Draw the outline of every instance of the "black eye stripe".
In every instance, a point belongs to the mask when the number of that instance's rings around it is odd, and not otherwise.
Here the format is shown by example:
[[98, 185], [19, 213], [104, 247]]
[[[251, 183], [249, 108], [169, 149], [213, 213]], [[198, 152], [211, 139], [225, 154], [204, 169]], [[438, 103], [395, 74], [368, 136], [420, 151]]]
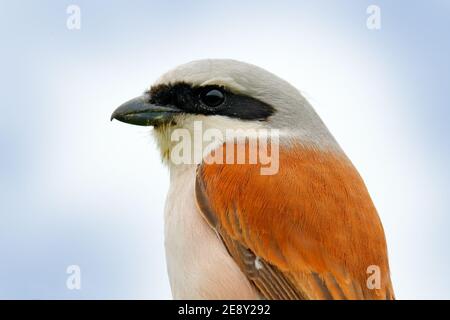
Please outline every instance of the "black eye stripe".
[[244, 120], [265, 120], [276, 111], [272, 106], [257, 99], [244, 95], [232, 92], [221, 86], [210, 85], [206, 86], [193, 86], [183, 82], [169, 84], [165, 84], [154, 86], [150, 89], [151, 103], [162, 105], [173, 105], [187, 113], [213, 115], [221, 115]]

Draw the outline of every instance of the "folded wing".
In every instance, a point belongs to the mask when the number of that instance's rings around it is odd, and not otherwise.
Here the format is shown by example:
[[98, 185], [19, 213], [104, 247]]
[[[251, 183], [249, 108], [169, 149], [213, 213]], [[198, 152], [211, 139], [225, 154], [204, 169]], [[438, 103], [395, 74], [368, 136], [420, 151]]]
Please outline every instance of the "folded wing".
[[390, 278], [385, 239], [381, 223], [363, 181], [349, 160], [343, 155], [337, 152], [320, 151], [297, 146], [280, 148], [278, 173], [274, 175], [261, 175], [261, 164], [203, 164], [198, 167], [196, 186], [197, 203], [201, 212], [212, 228], [216, 230], [230, 254], [263, 298], [270, 299], [394, 299]]

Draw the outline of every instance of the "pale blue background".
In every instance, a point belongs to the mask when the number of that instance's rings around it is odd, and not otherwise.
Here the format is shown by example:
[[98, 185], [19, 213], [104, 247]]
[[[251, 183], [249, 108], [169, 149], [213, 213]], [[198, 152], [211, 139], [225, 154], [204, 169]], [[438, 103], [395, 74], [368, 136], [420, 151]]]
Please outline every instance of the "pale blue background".
[[[388, 240], [393, 282], [398, 298], [450, 298], [450, 218], [449, 129], [450, 53], [450, 1], [350, 1], [184, 1], [51, 1], [0, 1], [0, 298], [63, 298], [171, 298], [164, 262], [162, 212], [168, 176], [147, 130], [109, 121], [110, 114], [117, 105], [141, 92], [163, 72], [181, 63], [200, 58], [233, 58], [257, 64], [288, 80], [305, 93], [360, 171], [366, 181], [384, 224]], [[82, 290], [72, 292], [66, 288], [66, 267], [72, 264], [80, 265], [82, 272]], [[81, 31], [71, 31], [66, 28], [66, 8], [71, 3], [81, 7]], [[374, 3], [381, 7], [381, 30], [371, 31], [366, 28], [366, 7]]]

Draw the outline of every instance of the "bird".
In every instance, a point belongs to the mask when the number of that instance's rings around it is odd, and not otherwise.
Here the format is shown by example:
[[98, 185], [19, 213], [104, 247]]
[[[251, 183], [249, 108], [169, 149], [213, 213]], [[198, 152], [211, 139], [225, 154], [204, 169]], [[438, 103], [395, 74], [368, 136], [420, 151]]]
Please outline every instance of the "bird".
[[[151, 126], [164, 163], [169, 167], [170, 184], [164, 211], [164, 231], [167, 268], [173, 299], [196, 299], [355, 300], [386, 300], [395, 299], [390, 273], [386, 240], [382, 224], [362, 177], [314, 109], [299, 90], [286, 81], [258, 66], [230, 59], [204, 59], [185, 63], [165, 73], [140, 96], [124, 103], [113, 112], [111, 118], [133, 125]], [[263, 163], [236, 163], [225, 161], [205, 161], [217, 154], [225, 153], [240, 145], [248, 146], [254, 136], [245, 136], [245, 130], [265, 130], [278, 133], [278, 140], [269, 147], [278, 153], [278, 166], [274, 174], [262, 174]], [[180, 129], [195, 136], [195, 123], [201, 123], [204, 129], [213, 129], [222, 133], [228, 130], [244, 130], [244, 139], [239, 142], [226, 138], [220, 139], [209, 149], [201, 148], [204, 155], [199, 161], [180, 163], [173, 160], [176, 143], [172, 135]]]

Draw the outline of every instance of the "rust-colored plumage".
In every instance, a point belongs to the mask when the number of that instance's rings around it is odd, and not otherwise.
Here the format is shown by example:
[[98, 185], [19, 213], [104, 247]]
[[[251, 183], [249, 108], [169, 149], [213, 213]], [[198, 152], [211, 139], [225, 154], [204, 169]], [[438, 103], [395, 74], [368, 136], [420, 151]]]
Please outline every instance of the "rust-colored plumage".
[[[318, 150], [298, 144], [289, 146], [280, 146], [279, 171], [276, 175], [260, 175], [260, 164], [202, 164], [197, 170], [196, 196], [199, 208], [210, 225], [218, 232], [230, 254], [263, 298], [278, 299], [394, 299], [390, 277], [384, 232], [377, 213], [362, 179], [347, 157], [339, 151]], [[369, 266], [376, 266], [380, 271], [380, 288], [368, 288], [367, 283]]]

